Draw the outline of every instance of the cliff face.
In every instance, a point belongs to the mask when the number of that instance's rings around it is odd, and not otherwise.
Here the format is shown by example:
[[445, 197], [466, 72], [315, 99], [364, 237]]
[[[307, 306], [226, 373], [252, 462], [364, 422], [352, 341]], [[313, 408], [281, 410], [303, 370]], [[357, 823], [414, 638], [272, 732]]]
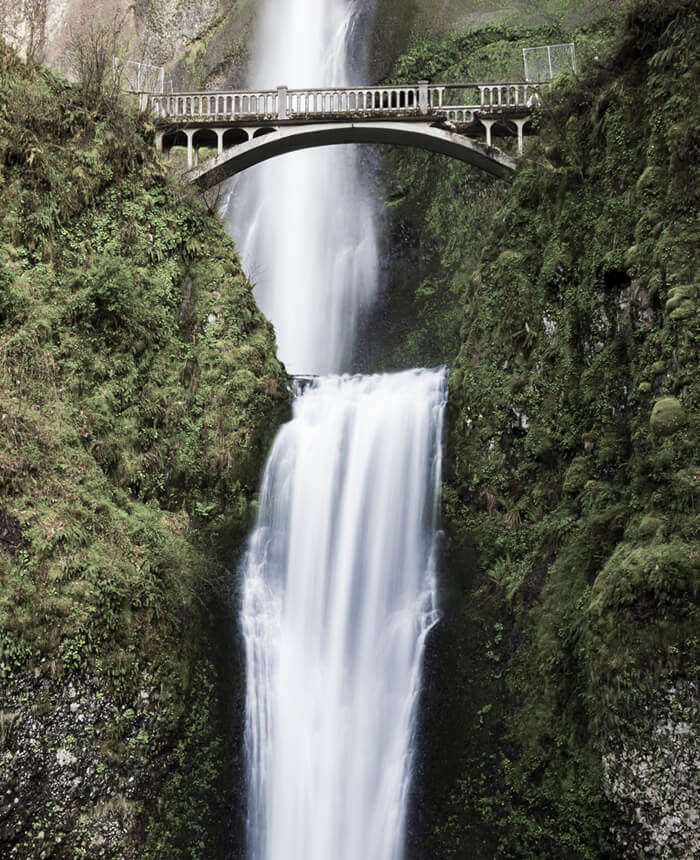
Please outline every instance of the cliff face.
[[257, 0], [141, 0], [135, 3], [123, 0], [30, 0], [0, 0], [0, 35], [20, 51], [70, 76], [73, 72], [71, 58], [76, 39], [102, 27], [119, 31], [114, 50], [120, 57], [165, 67], [165, 79], [178, 90], [241, 84], [244, 76]]
[[258, 310], [231, 241], [193, 192], [170, 179], [154, 153], [151, 127], [113, 105], [85, 106], [80, 90], [0, 49], [0, 510], [0, 843], [2, 856], [143, 857], [214, 856], [236, 767], [227, 739], [236, 706], [225, 691], [243, 688], [224, 636], [232, 554], [250, 525], [252, 500], [270, 439], [286, 408], [285, 372], [276, 358], [273, 330]]
[[[576, 38], [598, 46], [578, 78], [562, 81], [545, 99], [538, 132], [502, 205], [482, 208], [488, 226], [469, 233], [479, 189], [460, 190], [461, 208], [448, 196], [450, 167], [427, 166], [432, 172], [431, 225], [441, 224], [443, 248], [452, 250], [408, 301], [429, 333], [432, 313], [444, 333], [458, 312], [462, 326], [456, 358], [420, 338], [401, 342], [413, 357], [427, 346], [434, 358], [451, 361], [448, 477], [443, 499], [448, 536], [443, 601], [445, 617], [429, 648], [414, 842], [418, 857], [689, 857], [697, 854], [697, 804], [692, 775], [697, 770], [697, 613], [698, 579], [697, 486], [698, 378], [697, 247], [697, 41], [700, 23], [691, 3], [639, 3], [613, 30], [583, 31]], [[441, 53], [436, 48], [406, 58], [415, 69]], [[414, 224], [427, 248], [435, 244], [420, 218]], [[458, 237], [479, 247], [458, 252]], [[410, 204], [410, 192], [396, 199], [399, 207]], [[449, 63], [451, 42], [439, 42]]]
[[[113, 27], [118, 20], [122, 25], [116, 53], [125, 58], [165, 67], [165, 79], [176, 89], [187, 90], [244, 85], [254, 32], [254, 23], [262, 0], [139, 0], [135, 3], [122, 0], [0, 0], [0, 35], [19, 50], [66, 74], [71, 75], [70, 55], [76, 37], [97, 26]], [[577, 10], [596, 5], [591, 2], [562, 2], [558, 0], [519, 0], [504, 7], [490, 0], [367, 0], [359, 10], [362, 31], [368, 35], [356, 52], [366, 54], [361, 63], [371, 81], [382, 80], [390, 71], [394, 60], [421, 34], [438, 34], [457, 29], [461, 31], [507, 20], [537, 25], [576, 18]]]

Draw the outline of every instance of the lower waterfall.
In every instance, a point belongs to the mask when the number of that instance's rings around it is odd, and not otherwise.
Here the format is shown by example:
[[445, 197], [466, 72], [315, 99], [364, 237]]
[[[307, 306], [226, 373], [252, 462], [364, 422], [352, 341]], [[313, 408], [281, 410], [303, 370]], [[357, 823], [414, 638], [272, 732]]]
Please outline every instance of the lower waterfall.
[[278, 432], [263, 475], [258, 519], [243, 562], [242, 626], [247, 660], [246, 750], [249, 776], [248, 851], [249, 860], [400, 860], [403, 853], [404, 817], [411, 770], [412, 736], [425, 635], [437, 618], [434, 568], [441, 465], [441, 442], [446, 393], [445, 368], [369, 376], [332, 376], [297, 381], [292, 420]]

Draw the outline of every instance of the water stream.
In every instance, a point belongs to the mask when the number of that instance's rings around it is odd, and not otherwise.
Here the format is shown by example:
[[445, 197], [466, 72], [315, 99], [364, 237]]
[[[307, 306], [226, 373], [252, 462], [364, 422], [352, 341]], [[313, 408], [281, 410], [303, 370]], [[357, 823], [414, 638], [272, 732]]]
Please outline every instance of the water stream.
[[[336, 374], [297, 380], [291, 421], [279, 431], [264, 471], [258, 517], [243, 563], [241, 621], [246, 653], [246, 750], [248, 774], [247, 860], [402, 860], [407, 793], [410, 786], [414, 723], [425, 635], [435, 620], [435, 545], [441, 465], [441, 437], [446, 394], [446, 371], [442, 368], [363, 377], [336, 375], [349, 368], [358, 322], [377, 294], [377, 256], [373, 207], [356, 147], [332, 147], [280, 157], [248, 171], [234, 186], [229, 224], [256, 287], [256, 297], [276, 328], [281, 358], [293, 373]], [[352, 0], [264, 0], [251, 82], [255, 87], [347, 85], [362, 69], [351, 69], [363, 4]]]
[[[375, 236], [374, 209], [357, 147], [336, 146], [288, 154], [250, 169], [236, 180], [230, 199], [229, 228], [236, 239], [245, 269], [256, 284], [255, 294], [262, 310], [275, 325], [280, 356], [290, 373], [336, 373], [348, 369], [357, 325], [363, 310], [371, 306], [377, 289], [378, 254]], [[353, 62], [353, 46], [361, 36], [355, 24], [363, 4], [344, 0], [267, 0], [263, 1], [250, 80], [251, 86], [273, 89], [282, 84], [292, 88], [346, 86], [363, 81], [362, 65]]]

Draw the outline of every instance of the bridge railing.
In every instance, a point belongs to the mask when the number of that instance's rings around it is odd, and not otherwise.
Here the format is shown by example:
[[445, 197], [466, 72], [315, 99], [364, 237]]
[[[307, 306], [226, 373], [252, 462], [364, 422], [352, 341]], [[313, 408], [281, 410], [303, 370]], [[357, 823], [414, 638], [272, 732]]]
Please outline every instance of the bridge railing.
[[291, 119], [297, 117], [316, 117], [348, 114], [369, 116], [408, 113], [422, 113], [441, 102], [442, 87], [393, 86], [385, 87], [328, 88], [305, 90], [291, 90], [281, 87], [276, 90], [209, 93], [202, 92], [176, 93], [166, 95], [152, 94], [148, 98], [152, 111], [162, 118], [179, 119], [199, 118], [203, 120]]
[[348, 116], [372, 117], [437, 115], [460, 121], [478, 111], [494, 111], [506, 108], [529, 107], [537, 100], [541, 84], [536, 82], [430, 84], [424, 81], [414, 85], [290, 90], [283, 86], [273, 90], [227, 92], [194, 92], [149, 95], [149, 106], [158, 117], [175, 121], [199, 120], [206, 122], [266, 121]]
[[288, 117], [302, 117], [323, 115], [350, 114], [359, 115], [394, 114], [410, 112], [419, 112], [421, 103], [421, 92], [419, 86], [394, 86], [384, 87], [335, 88], [319, 90], [288, 90]]
[[542, 82], [470, 83], [465, 84], [450, 84], [443, 88], [442, 101], [440, 107], [447, 111], [456, 111], [463, 110], [472, 111], [499, 110], [511, 108], [530, 108], [540, 100], [539, 92]]
[[198, 118], [204, 120], [223, 118], [236, 119], [278, 117], [278, 92], [270, 91], [227, 92], [209, 93], [203, 92], [175, 93], [164, 95], [149, 95], [149, 107], [160, 118], [183, 119]]

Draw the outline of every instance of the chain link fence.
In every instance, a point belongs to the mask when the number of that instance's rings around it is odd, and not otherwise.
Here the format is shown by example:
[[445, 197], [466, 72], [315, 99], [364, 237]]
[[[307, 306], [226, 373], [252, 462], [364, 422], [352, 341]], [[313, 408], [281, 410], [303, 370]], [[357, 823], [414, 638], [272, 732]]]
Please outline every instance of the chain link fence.
[[566, 71], [575, 71], [575, 48], [574, 43], [561, 44], [523, 48], [523, 56], [525, 72], [525, 80], [530, 81], [542, 81], [551, 80]]
[[[164, 67], [121, 58], [114, 56], [113, 61], [113, 74], [115, 81], [119, 83], [120, 89], [129, 92], [139, 93], [143, 92], [163, 94], [168, 91], [164, 77], [165, 71]], [[170, 88], [172, 92], [172, 82], [169, 81]]]

